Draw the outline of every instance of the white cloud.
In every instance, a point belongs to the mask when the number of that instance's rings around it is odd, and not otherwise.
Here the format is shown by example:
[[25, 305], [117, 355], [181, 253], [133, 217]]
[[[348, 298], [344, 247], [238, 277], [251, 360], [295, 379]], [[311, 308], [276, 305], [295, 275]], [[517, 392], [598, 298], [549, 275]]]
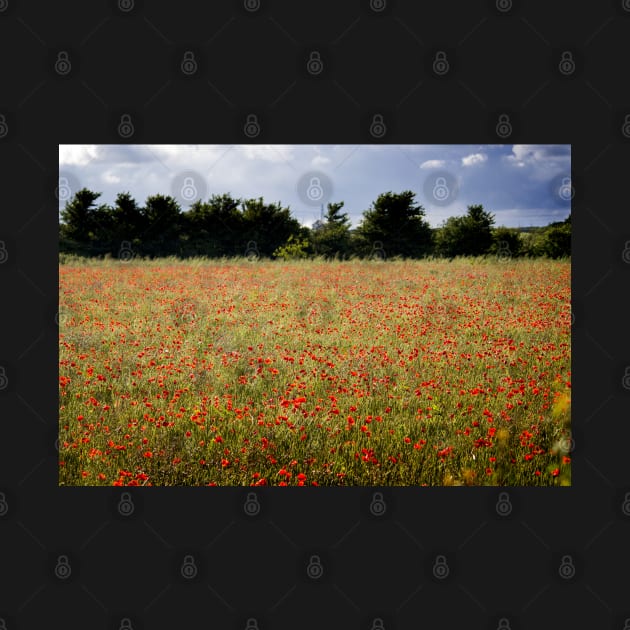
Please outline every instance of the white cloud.
[[106, 172], [102, 175], [102, 177], [103, 181], [107, 183], [114, 184], [120, 183], [122, 181], [120, 177], [110, 171]]
[[566, 145], [531, 145], [520, 144], [512, 146], [512, 154], [505, 156], [506, 161], [510, 162], [517, 165], [542, 163], [550, 160], [555, 161], [563, 161], [570, 160], [570, 148]]
[[462, 165], [466, 167], [475, 165], [483, 163], [487, 161], [487, 155], [482, 153], [475, 153], [462, 158]]
[[439, 168], [443, 168], [445, 165], [445, 160], [440, 160], [435, 159], [431, 160], [427, 160], [420, 165], [421, 170], [422, 169]]
[[97, 145], [59, 145], [59, 165], [64, 166], [71, 165], [84, 166], [94, 159], [97, 158], [99, 153]]
[[571, 145], [513, 145], [511, 154], [502, 157], [503, 161], [508, 165], [528, 172], [533, 181], [546, 181], [555, 173], [570, 172], [571, 164]]
[[524, 167], [526, 163], [532, 160], [534, 154], [533, 147], [535, 145], [513, 145], [512, 150], [512, 154], [504, 156], [504, 160], [514, 166], [519, 167]]
[[508, 156], [508, 160], [511, 160], [519, 162], [524, 161], [532, 161], [537, 159], [540, 157], [541, 153], [539, 149], [537, 149], [536, 145], [513, 145], [512, 150], [512, 155]]

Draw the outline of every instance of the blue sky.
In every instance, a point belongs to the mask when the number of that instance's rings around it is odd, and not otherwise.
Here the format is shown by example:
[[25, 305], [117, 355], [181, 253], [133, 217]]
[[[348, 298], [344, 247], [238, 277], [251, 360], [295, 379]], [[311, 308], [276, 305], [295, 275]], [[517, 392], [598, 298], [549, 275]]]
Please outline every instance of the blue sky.
[[60, 209], [71, 193], [83, 187], [102, 193], [98, 203], [113, 204], [118, 192], [128, 192], [141, 204], [151, 195], [159, 193], [175, 196], [185, 211], [196, 198], [206, 199], [213, 194], [231, 193], [236, 198], [263, 198], [268, 202], [282, 202], [302, 224], [310, 225], [319, 217], [321, 203], [342, 201], [354, 227], [380, 193], [413, 190], [432, 227], [438, 227], [446, 218], [465, 214], [468, 205], [480, 204], [495, 216], [495, 224], [510, 227], [542, 225], [567, 218], [571, 205], [571, 145], [59, 145]]

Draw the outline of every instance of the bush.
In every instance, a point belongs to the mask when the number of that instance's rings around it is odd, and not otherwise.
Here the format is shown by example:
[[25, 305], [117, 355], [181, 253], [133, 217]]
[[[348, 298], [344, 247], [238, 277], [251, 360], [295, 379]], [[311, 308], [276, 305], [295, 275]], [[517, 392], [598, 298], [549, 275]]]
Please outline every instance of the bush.
[[280, 258], [284, 260], [290, 260], [303, 258], [307, 258], [307, 250], [309, 246], [309, 241], [305, 238], [301, 239], [295, 238], [291, 234], [284, 246], [278, 247], [273, 253], [274, 258]]
[[489, 253], [495, 255], [508, 255], [511, 257], [517, 257], [521, 255], [523, 250], [523, 241], [519, 232], [515, 228], [499, 227], [492, 231], [492, 245], [490, 246]]

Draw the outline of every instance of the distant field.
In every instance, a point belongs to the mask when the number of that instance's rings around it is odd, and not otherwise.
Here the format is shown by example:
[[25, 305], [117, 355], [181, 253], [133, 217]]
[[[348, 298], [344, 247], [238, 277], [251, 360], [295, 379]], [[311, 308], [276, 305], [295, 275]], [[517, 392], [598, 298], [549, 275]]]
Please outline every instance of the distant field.
[[360, 261], [349, 262], [230, 260], [93, 261], [60, 265], [59, 350], [60, 423], [59, 478], [60, 485], [456, 485], [571, 485], [570, 441], [571, 361], [570, 262], [542, 260]]

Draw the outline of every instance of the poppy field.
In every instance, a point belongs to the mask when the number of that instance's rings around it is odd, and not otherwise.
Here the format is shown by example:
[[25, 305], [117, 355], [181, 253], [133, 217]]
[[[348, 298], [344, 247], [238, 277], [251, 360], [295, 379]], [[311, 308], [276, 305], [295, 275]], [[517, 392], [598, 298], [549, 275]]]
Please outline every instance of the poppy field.
[[295, 261], [172, 259], [147, 260], [69, 260], [59, 266], [59, 485], [373, 486], [414, 485], [566, 486], [571, 484], [571, 266], [566, 260], [518, 259]]

